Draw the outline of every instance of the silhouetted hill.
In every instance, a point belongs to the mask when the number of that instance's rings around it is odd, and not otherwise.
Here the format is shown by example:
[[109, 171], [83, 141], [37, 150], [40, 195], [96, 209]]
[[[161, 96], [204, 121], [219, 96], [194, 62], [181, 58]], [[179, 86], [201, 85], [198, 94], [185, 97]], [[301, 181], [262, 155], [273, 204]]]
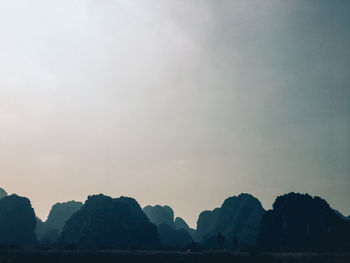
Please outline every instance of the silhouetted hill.
[[144, 213], [145, 213], [151, 222], [158, 226], [164, 223], [168, 225], [173, 228], [175, 228], [174, 217], [174, 213], [171, 207], [167, 206], [163, 206], [158, 205], [154, 206], [147, 206], [143, 208]]
[[0, 199], [0, 243], [5, 244], [9, 244], [18, 246], [23, 247], [29, 246], [33, 246], [36, 242], [35, 230], [36, 220], [35, 214], [30, 202], [29, 199], [15, 195], [11, 195]]
[[264, 250], [275, 251], [313, 251], [346, 250], [350, 250], [350, 222], [343, 219], [332, 209], [326, 201], [318, 197], [312, 197], [307, 194], [303, 194], [289, 193], [278, 197], [273, 205], [273, 209], [266, 212], [262, 219], [261, 225], [260, 242], [261, 246]]
[[143, 210], [151, 222], [155, 224], [157, 227], [161, 242], [164, 247], [182, 247], [193, 241], [192, 235], [195, 235], [195, 230], [189, 228], [187, 224], [183, 219], [178, 217], [174, 220], [174, 213], [172, 208], [168, 206], [163, 206], [158, 205], [154, 206], [146, 206]]
[[257, 244], [259, 235], [261, 218], [265, 211], [258, 199], [249, 194], [241, 194], [238, 196], [234, 196], [226, 199], [221, 207], [211, 211], [205, 211], [200, 216], [197, 223], [197, 230], [198, 234], [197, 236], [202, 244], [206, 247], [217, 247], [216, 235], [220, 232], [226, 240], [224, 247], [231, 247], [233, 238], [235, 235], [238, 240], [238, 249], [246, 249], [254, 246]]
[[61, 232], [67, 220], [77, 211], [83, 206], [83, 203], [74, 201], [71, 201], [63, 203], [58, 203], [53, 206], [49, 214], [47, 221], [45, 222], [48, 228], [51, 229], [58, 229], [60, 233]]
[[192, 238], [193, 239], [195, 239], [196, 231], [195, 229], [190, 228], [186, 222], [185, 221], [185, 220], [180, 217], [176, 217], [175, 220], [175, 229], [179, 230], [180, 229], [185, 229]]
[[73, 214], [71, 218], [66, 222], [59, 240], [59, 244], [65, 246], [69, 246], [73, 245], [79, 248], [85, 249], [104, 248], [155, 248], [160, 245], [159, 238], [157, 231], [156, 226], [149, 222], [148, 218], [143, 212], [136, 200], [127, 197], [113, 198], [102, 195], [96, 195], [94, 196], [89, 196], [88, 199], [80, 210]]
[[36, 217], [36, 227], [35, 232], [38, 240], [40, 240], [40, 238], [41, 238], [45, 235], [46, 229], [44, 222], [38, 217]]
[[52, 207], [46, 222], [43, 222], [40, 220], [37, 221], [36, 233], [38, 240], [42, 243], [52, 243], [56, 241], [61, 233], [66, 222], [73, 214], [81, 208], [83, 204], [80, 202], [72, 201], [62, 203], [57, 203]]
[[180, 217], [176, 217], [175, 220], [175, 228], [178, 229], [189, 229], [189, 227], [187, 223], [186, 224], [185, 220]]
[[7, 193], [4, 189], [0, 187], [0, 199], [7, 196]]
[[193, 239], [185, 229], [175, 229], [171, 227], [167, 224], [163, 223], [157, 227], [161, 243], [164, 247], [169, 248], [182, 248], [187, 245], [193, 242]]
[[211, 211], [207, 210], [200, 213], [197, 223], [196, 240], [200, 241], [207, 238], [212, 234], [215, 232], [215, 228], [217, 223], [220, 210], [220, 208], [215, 208], [215, 209]]

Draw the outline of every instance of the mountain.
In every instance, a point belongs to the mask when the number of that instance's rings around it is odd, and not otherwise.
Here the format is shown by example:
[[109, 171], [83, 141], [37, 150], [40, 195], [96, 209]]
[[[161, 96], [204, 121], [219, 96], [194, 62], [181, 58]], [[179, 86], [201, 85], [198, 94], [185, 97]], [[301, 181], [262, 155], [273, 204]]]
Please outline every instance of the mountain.
[[45, 223], [40, 218], [36, 218], [36, 227], [35, 231], [37, 239], [38, 239], [39, 243], [47, 245], [52, 244], [59, 238], [59, 234], [58, 229], [47, 229], [47, 227]]
[[175, 224], [175, 229], [180, 230], [178, 229], [183, 229], [187, 231], [188, 233], [192, 238], [193, 239], [195, 239], [196, 234], [196, 230], [189, 227], [187, 223], [186, 224], [185, 220], [180, 217], [176, 217], [174, 222]]
[[189, 243], [193, 242], [196, 230], [190, 228], [187, 224], [182, 218], [178, 217], [174, 220], [174, 212], [172, 208], [168, 206], [163, 206], [157, 205], [155, 206], [146, 206], [143, 210], [151, 222], [155, 224], [159, 233], [161, 242], [163, 246], [168, 247], [183, 247]]
[[273, 205], [273, 209], [266, 212], [263, 217], [261, 222], [260, 243], [262, 249], [270, 251], [338, 251], [350, 250], [350, 222], [345, 220], [331, 208], [327, 202], [319, 197], [312, 197], [307, 194], [289, 193], [278, 197]]
[[220, 213], [220, 208], [215, 208], [215, 209], [211, 211], [207, 210], [200, 213], [197, 223], [196, 240], [200, 241], [205, 239], [214, 234], [216, 225], [217, 225], [219, 213]]
[[134, 248], [144, 249], [157, 248], [160, 244], [156, 226], [149, 222], [148, 218], [143, 212], [136, 200], [131, 198], [123, 197], [113, 199], [113, 198], [99, 194], [101, 195], [90, 196], [80, 210], [73, 214], [71, 218], [66, 223], [58, 242], [62, 246], [75, 246], [82, 249], [111, 249], [115, 248], [119, 249]]
[[158, 205], [154, 206], [147, 206], [143, 208], [143, 211], [147, 216], [151, 222], [158, 226], [164, 223], [175, 229], [174, 217], [174, 213], [171, 207], [167, 206], [163, 206]]
[[36, 233], [39, 240], [43, 243], [52, 243], [57, 240], [63, 229], [64, 225], [69, 218], [84, 205], [81, 202], [71, 201], [63, 203], [57, 203], [52, 207], [46, 222], [42, 222], [41, 220], [38, 220], [36, 229]]
[[168, 224], [162, 223], [161, 225], [157, 226], [157, 228], [159, 235], [161, 243], [165, 248], [182, 248], [189, 244], [193, 242], [192, 238], [186, 230], [182, 228], [180, 229], [175, 229], [169, 226]]
[[174, 223], [175, 221], [175, 228], [178, 229], [190, 229], [190, 228], [186, 222], [185, 221], [185, 220], [180, 217], [176, 217]]
[[36, 244], [35, 227], [36, 223], [36, 219], [34, 210], [31, 205], [29, 199], [15, 195], [10, 195], [0, 199], [0, 243], [4, 244], [13, 245], [24, 247], [32, 246]]
[[0, 199], [6, 197], [7, 196], [7, 192], [2, 188], [0, 188]]
[[261, 218], [265, 211], [258, 199], [249, 194], [241, 194], [238, 196], [234, 196], [226, 199], [220, 208], [215, 209], [212, 211], [206, 211], [200, 214], [197, 224], [197, 237], [204, 246], [212, 248], [217, 246], [216, 237], [219, 233], [226, 242], [224, 242], [224, 247], [232, 247], [235, 238], [237, 241], [237, 245], [239, 249], [245, 249], [253, 247], [257, 244], [259, 235]]

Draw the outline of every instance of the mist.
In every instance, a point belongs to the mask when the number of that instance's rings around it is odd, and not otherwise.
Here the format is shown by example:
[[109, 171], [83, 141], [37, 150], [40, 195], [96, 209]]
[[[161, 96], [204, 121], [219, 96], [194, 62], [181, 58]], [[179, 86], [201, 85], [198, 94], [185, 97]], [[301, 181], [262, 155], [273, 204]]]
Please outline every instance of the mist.
[[270, 208], [277, 195], [292, 191], [319, 195], [328, 200], [331, 206], [349, 215], [350, 163], [350, 30], [350, 2], [346, 1], [231, 1], [145, 1], [79, 0], [43, 1], [12, 0], [0, 2], [0, 183], [5, 190], [29, 197], [38, 216], [45, 219], [53, 203], [75, 199], [83, 202], [89, 194], [104, 193], [115, 197], [123, 195], [135, 197], [141, 205], [168, 204], [193, 227], [201, 211], [220, 206], [226, 197], [246, 191], [258, 197], [266, 209]]

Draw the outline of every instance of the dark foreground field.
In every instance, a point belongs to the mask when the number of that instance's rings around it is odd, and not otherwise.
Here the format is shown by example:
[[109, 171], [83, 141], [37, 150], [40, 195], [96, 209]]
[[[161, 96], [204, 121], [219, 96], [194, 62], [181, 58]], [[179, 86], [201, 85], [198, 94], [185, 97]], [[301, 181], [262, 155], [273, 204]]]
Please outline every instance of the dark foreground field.
[[350, 254], [303, 253], [257, 254], [255, 255], [243, 253], [233, 253], [224, 251], [220, 252], [201, 252], [195, 253], [154, 251], [150, 252], [110, 251], [91, 252], [81, 251], [42, 251], [38, 252], [20, 251], [4, 251], [0, 253], [0, 263], [34, 262], [57, 263], [67, 263], [72, 262], [77, 263], [82, 262], [86, 263], [91, 262], [103, 263], [104, 262], [116, 262], [120, 263], [125, 262], [150, 262], [155, 263], [196, 262], [200, 263], [205, 262], [214, 262], [218, 263], [233, 262], [255, 263], [264, 262], [272, 263], [276, 262], [291, 263], [304, 263], [308, 262], [319, 263], [341, 263], [345, 262], [350, 263]]

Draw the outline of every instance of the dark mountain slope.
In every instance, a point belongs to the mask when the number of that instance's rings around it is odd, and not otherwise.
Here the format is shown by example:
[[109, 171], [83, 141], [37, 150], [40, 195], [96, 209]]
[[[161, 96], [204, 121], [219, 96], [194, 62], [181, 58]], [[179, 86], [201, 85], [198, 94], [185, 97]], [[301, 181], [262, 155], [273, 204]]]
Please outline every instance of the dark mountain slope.
[[35, 228], [36, 224], [36, 218], [35, 213], [28, 198], [12, 195], [11, 196], [7, 196], [0, 199], [0, 243], [14, 245], [22, 247], [32, 246], [36, 244]]
[[143, 249], [159, 247], [160, 244], [156, 226], [149, 222], [148, 218], [144, 213], [135, 199], [124, 197], [114, 199], [110, 197], [102, 195], [96, 195], [94, 196], [89, 196], [82, 208], [78, 211], [67, 221], [59, 240], [59, 244], [64, 246], [73, 245], [83, 249], [89, 249], [118, 248], [122, 249], [129, 248], [138, 248]]
[[289, 193], [278, 197], [273, 205], [273, 209], [266, 212], [263, 217], [261, 222], [260, 245], [264, 250], [275, 251], [342, 251], [350, 249], [350, 222], [346, 221], [332, 209], [326, 201], [318, 197], [312, 197], [306, 194]]
[[231, 247], [234, 238], [237, 238], [238, 242], [238, 247], [241, 249], [246, 249], [254, 246], [257, 244], [259, 235], [261, 218], [265, 211], [258, 199], [249, 194], [241, 194], [238, 196], [234, 196], [226, 199], [221, 207], [211, 211], [204, 211], [199, 217], [197, 224], [197, 236], [201, 243], [206, 247], [217, 247], [216, 239], [216, 235], [220, 232], [226, 241], [224, 247]]

